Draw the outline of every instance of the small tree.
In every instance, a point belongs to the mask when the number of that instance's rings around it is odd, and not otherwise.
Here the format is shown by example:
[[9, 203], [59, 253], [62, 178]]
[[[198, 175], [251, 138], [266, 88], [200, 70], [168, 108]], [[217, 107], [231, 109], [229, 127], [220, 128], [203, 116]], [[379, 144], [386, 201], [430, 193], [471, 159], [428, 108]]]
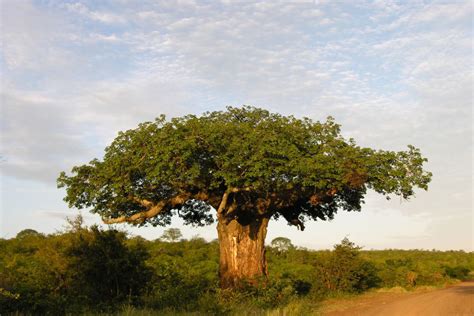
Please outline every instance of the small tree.
[[165, 230], [160, 239], [170, 242], [174, 242], [178, 241], [182, 238], [182, 234], [179, 228], [171, 228], [166, 230]]
[[380, 281], [377, 276], [377, 269], [372, 263], [365, 260], [360, 257], [360, 251], [361, 247], [357, 246], [346, 237], [341, 242], [341, 243], [334, 246], [334, 251], [330, 253], [322, 267], [322, 277], [326, 286], [329, 290], [347, 292], [360, 292], [372, 287], [375, 287]]
[[81, 232], [72, 232], [73, 243], [66, 249], [66, 253], [70, 260], [68, 268], [71, 273], [71, 285], [69, 290], [78, 298], [78, 305], [88, 305], [98, 309], [107, 308], [122, 303], [127, 299], [136, 298], [146, 287], [147, 283], [151, 278], [151, 269], [144, 264], [149, 255], [144, 245], [139, 242], [132, 247], [126, 247], [126, 234], [115, 230], [102, 230], [95, 225], [89, 229], [84, 228]]
[[272, 247], [278, 251], [280, 253], [285, 252], [289, 250], [294, 248], [294, 246], [291, 241], [290, 239], [283, 237], [278, 237], [274, 239], [273, 239], [271, 243], [271, 247]]
[[58, 179], [58, 186], [66, 188], [66, 200], [70, 207], [90, 208], [92, 212], [101, 215], [105, 223], [128, 223], [134, 225], [168, 225], [176, 211], [186, 224], [205, 225], [213, 222], [212, 209], [216, 212], [220, 254], [220, 274], [222, 287], [231, 287], [241, 283], [242, 279], [257, 279], [267, 274], [264, 243], [270, 219], [283, 218], [301, 230], [305, 229], [304, 220], [331, 220], [338, 211], [360, 211], [367, 190], [371, 189], [383, 195], [394, 194], [407, 199], [413, 195], [416, 187], [427, 189], [432, 174], [423, 170], [425, 160], [417, 148], [409, 146], [407, 151], [394, 152], [358, 147], [352, 139], [346, 140], [341, 135], [339, 126], [331, 117], [325, 122], [315, 122], [308, 118], [298, 119], [292, 116], [283, 116], [253, 107], [229, 108], [225, 111], [206, 113], [200, 117], [190, 115], [166, 121], [164, 115], [154, 121], [141, 124], [135, 129], [120, 133], [106, 150], [103, 160], [94, 159], [88, 164], [74, 167], [70, 176], [63, 172]]
[[16, 238], [20, 239], [23, 238], [30, 236], [41, 236], [43, 235], [35, 230], [31, 229], [25, 229], [21, 231], [16, 235]]

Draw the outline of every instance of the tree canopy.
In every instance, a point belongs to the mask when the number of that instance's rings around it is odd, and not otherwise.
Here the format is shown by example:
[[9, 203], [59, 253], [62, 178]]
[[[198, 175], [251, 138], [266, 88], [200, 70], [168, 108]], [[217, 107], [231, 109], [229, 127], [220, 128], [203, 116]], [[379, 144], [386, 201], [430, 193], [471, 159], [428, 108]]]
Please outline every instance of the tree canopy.
[[180, 229], [176, 228], [170, 228], [166, 230], [165, 230], [160, 238], [162, 240], [170, 242], [175, 242], [179, 241], [182, 237], [182, 233], [181, 233]]
[[413, 195], [416, 187], [426, 190], [432, 174], [422, 169], [426, 160], [415, 146], [409, 146], [406, 151], [387, 151], [361, 147], [352, 139], [345, 139], [341, 134], [340, 126], [330, 117], [324, 122], [273, 113], [263, 109], [246, 106], [241, 108], [228, 107], [225, 111], [207, 112], [200, 116], [189, 115], [168, 120], [162, 115], [154, 121], [140, 124], [136, 129], [121, 132], [106, 150], [103, 159], [95, 159], [87, 164], [74, 167], [70, 176], [63, 171], [58, 178], [58, 186], [67, 188], [65, 200], [71, 207], [88, 208], [102, 217], [106, 223], [128, 222], [135, 225], [167, 225], [176, 211], [186, 224], [201, 225], [213, 223], [211, 208], [220, 211], [226, 209], [226, 216], [231, 220], [263, 216], [277, 218], [282, 216], [290, 223], [304, 229], [303, 222], [308, 219], [317, 220], [332, 219], [338, 210], [359, 211], [367, 190], [371, 189], [384, 195], [394, 194], [406, 199]]
[[285, 252], [291, 249], [294, 249], [295, 247], [292, 243], [290, 239], [285, 237], [277, 237], [273, 239], [271, 243], [271, 247], [276, 249], [279, 253]]

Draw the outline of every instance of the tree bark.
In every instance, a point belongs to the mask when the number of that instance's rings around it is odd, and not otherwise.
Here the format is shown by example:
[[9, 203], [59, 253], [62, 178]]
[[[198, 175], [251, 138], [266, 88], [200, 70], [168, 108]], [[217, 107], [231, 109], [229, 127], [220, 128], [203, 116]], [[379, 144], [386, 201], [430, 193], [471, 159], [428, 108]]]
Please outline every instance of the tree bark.
[[240, 286], [244, 281], [255, 284], [261, 280], [266, 278], [268, 273], [265, 254], [265, 240], [269, 219], [264, 217], [260, 218], [255, 218], [245, 223], [240, 222], [236, 219], [229, 221], [222, 215], [218, 217], [218, 226], [217, 226], [220, 249], [220, 262], [219, 271], [221, 288], [234, 288]]

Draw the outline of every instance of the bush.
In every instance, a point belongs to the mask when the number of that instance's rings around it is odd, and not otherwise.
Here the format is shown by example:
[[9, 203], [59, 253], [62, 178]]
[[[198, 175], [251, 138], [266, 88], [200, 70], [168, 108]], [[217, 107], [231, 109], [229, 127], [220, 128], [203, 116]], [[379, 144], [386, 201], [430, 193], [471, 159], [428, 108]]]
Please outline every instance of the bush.
[[38, 314], [54, 314], [62, 312], [65, 300], [64, 289], [66, 283], [67, 261], [60, 253], [60, 244], [55, 237], [47, 238], [41, 235], [28, 233], [20, 234], [19, 238], [3, 241], [0, 253], [0, 287], [2, 291], [0, 309], [0, 314], [8, 313], [16, 311]]
[[27, 231], [17, 238], [1, 242], [2, 254], [0, 258], [0, 287], [2, 291], [0, 298], [0, 313], [19, 312], [37, 314], [50, 314], [79, 313], [84, 310], [113, 310], [117, 305], [130, 300], [138, 302], [141, 294], [151, 276], [150, 271], [144, 264], [147, 257], [145, 245], [126, 246], [126, 234], [113, 230], [101, 230], [96, 227], [84, 228], [77, 225], [62, 234], [45, 236]]
[[151, 277], [151, 269], [145, 265], [145, 261], [148, 257], [148, 252], [142, 242], [137, 242], [131, 246], [127, 246], [125, 233], [114, 230], [101, 230], [94, 225], [90, 230], [80, 231], [73, 236], [74, 243], [67, 248], [65, 253], [70, 258], [69, 270], [73, 272], [70, 294], [77, 298], [76, 303], [100, 310], [113, 310], [118, 305], [128, 300], [137, 301], [146, 288]]
[[380, 281], [377, 275], [377, 269], [374, 264], [365, 260], [360, 257], [360, 248], [346, 238], [344, 238], [341, 243], [334, 246], [334, 251], [321, 258], [321, 262], [315, 266], [319, 271], [319, 275], [329, 291], [346, 292], [361, 292], [378, 285]]
[[457, 266], [455, 267], [445, 267], [445, 271], [447, 275], [451, 278], [460, 280], [464, 280], [468, 279], [470, 271], [469, 269], [463, 266]]
[[209, 309], [219, 309], [217, 302], [218, 276], [218, 244], [213, 242], [209, 243], [201, 238], [196, 237], [188, 241], [171, 242], [165, 242], [161, 240], [157, 240], [149, 244], [148, 249], [150, 256], [146, 263], [153, 273], [149, 288], [143, 298], [146, 305], [155, 309], [168, 309], [176, 311], [185, 311], [207, 309], [202, 305], [205, 300], [211, 301], [210, 297], [216, 297], [214, 307]]

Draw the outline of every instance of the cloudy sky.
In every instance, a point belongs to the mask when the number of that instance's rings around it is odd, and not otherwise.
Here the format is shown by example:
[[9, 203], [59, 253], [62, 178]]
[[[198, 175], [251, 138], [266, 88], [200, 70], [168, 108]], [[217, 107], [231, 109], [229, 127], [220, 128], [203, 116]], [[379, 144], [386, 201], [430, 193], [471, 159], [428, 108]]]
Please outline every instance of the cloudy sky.
[[[12, 238], [20, 230], [30, 228], [49, 233], [62, 228], [65, 216], [74, 216], [78, 211], [69, 209], [62, 199], [64, 192], [57, 189], [55, 181], [59, 172], [102, 156], [104, 147], [122, 130], [133, 128], [140, 122], [152, 119], [163, 113], [170, 117], [248, 104], [284, 114], [323, 120], [330, 114], [342, 125], [344, 136], [354, 137], [360, 145], [383, 149], [404, 150], [409, 143], [418, 146], [429, 160], [427, 167], [434, 175], [429, 191], [421, 191], [410, 201], [390, 200], [369, 193], [362, 213], [339, 213], [333, 221], [308, 223], [306, 231], [300, 232], [282, 222], [270, 223], [268, 241], [277, 236], [288, 236], [297, 245], [315, 248], [328, 248], [346, 236], [366, 249], [377, 248], [473, 249], [472, 174], [472, 81], [473, 65], [472, 42], [472, 5], [470, 1], [230, 1], [45, 1], [2, 0], [1, 5], [1, 83], [0, 134], [1, 197], [0, 238]], [[200, 229], [181, 227], [186, 238], [198, 234], [211, 240], [216, 237], [215, 226]], [[129, 229], [150, 239], [159, 238], [164, 228]], [[85, 212], [87, 223], [99, 222], [99, 218]], [[182, 227], [177, 219], [173, 226]]]

